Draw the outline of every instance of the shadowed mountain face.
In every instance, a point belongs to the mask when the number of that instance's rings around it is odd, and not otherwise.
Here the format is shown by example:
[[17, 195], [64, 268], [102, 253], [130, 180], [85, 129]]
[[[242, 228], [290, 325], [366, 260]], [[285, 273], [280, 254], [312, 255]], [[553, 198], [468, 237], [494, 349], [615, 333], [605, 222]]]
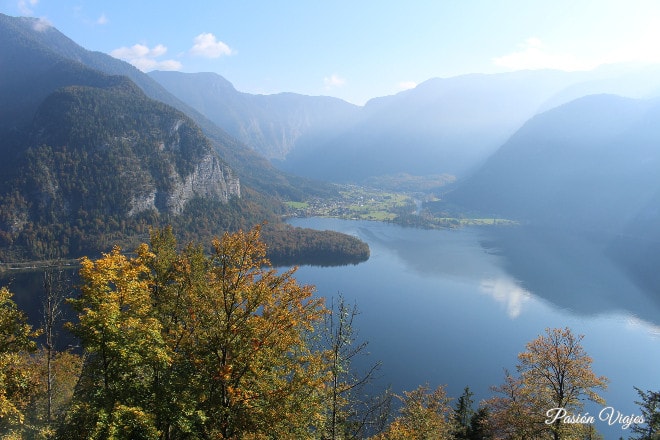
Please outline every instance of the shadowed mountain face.
[[[657, 292], [660, 284], [657, 268], [660, 263], [660, 151], [660, 102], [656, 100], [637, 100], [610, 95], [596, 95], [582, 98], [536, 116], [528, 122], [478, 170], [445, 196], [446, 200], [483, 215], [506, 217], [519, 220], [528, 225], [503, 236], [497, 245], [508, 259], [512, 270], [533, 287], [541, 286], [548, 291], [560, 288], [561, 280], [553, 279], [549, 265], [546, 273], [538, 273], [530, 278], [527, 259], [539, 259], [545, 252], [549, 253], [548, 261], [575, 258], [575, 250], [590, 249], [583, 261], [602, 260], [624, 269], [638, 286], [649, 292]], [[538, 243], [535, 253], [525, 253], [524, 243]], [[587, 283], [590, 275], [586, 273], [582, 277]], [[650, 299], [657, 302], [657, 294]]]
[[[218, 215], [232, 211], [229, 200], [240, 197], [240, 184], [235, 172], [222, 160], [209, 140], [189, 117], [174, 108], [149, 98], [128, 77], [108, 75], [62, 56], [48, 48], [74, 44], [51, 28], [33, 28], [39, 21], [27, 19], [12, 19], [2, 16], [0, 20], [0, 36], [7, 37], [0, 46], [3, 74], [0, 80], [0, 95], [3, 101], [0, 150], [3, 160], [0, 164], [0, 260], [5, 261], [79, 256], [83, 253], [104, 251], [111, 242], [127, 243], [144, 232], [146, 225], [157, 225], [160, 219], [177, 218], [183, 214], [189, 201], [202, 198], [215, 206], [212, 210]], [[40, 43], [43, 32], [48, 34], [50, 47]]]
[[528, 122], [477, 171], [446, 198], [476, 211], [544, 224], [580, 229], [601, 230], [608, 233], [617, 233], [647, 205], [660, 188], [660, 179], [657, 173], [660, 157], [660, 151], [657, 147], [660, 137], [660, 105], [654, 101], [635, 100], [609, 95], [597, 95], [583, 98], [537, 116]]
[[[0, 112], [0, 128], [15, 129], [28, 123], [37, 106], [47, 95], [58, 87], [74, 84], [87, 85], [84, 70], [93, 70], [110, 75], [120, 75], [128, 77], [150, 98], [172, 106], [188, 115], [203, 131], [219, 154], [241, 177], [243, 184], [270, 195], [283, 195], [293, 198], [299, 198], [308, 190], [313, 192], [328, 191], [324, 187], [304, 179], [284, 174], [272, 166], [264, 157], [217, 126], [206, 117], [174, 96], [156, 81], [126, 62], [114, 58], [104, 53], [86, 50], [51, 26], [37, 19], [22, 17], [10, 17], [0, 13], [0, 58], [3, 62], [0, 72], [0, 97], [3, 103], [14, 102], [11, 107], [4, 105]], [[20, 100], [12, 99], [20, 95]]]

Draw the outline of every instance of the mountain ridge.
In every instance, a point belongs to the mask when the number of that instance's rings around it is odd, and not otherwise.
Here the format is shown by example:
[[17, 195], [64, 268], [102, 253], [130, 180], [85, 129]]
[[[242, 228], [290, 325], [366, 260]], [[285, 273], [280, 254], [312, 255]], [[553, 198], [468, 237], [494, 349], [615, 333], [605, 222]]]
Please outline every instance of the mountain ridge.
[[[0, 164], [0, 256], [2, 262], [78, 257], [106, 251], [114, 244], [131, 247], [144, 240], [150, 228], [171, 224], [183, 242], [198, 241], [210, 242], [209, 238], [227, 230], [247, 229], [265, 222], [272, 224], [263, 233], [273, 241], [289, 232], [280, 221], [284, 208], [280, 199], [327, 191], [329, 187], [277, 171], [263, 158], [194, 111], [187, 114], [166, 102], [154, 99], [132, 76], [154, 84], [171, 100], [177, 100], [146, 75], [126, 63], [103, 54], [86, 51], [52, 27], [34, 28], [42, 23], [36, 19], [13, 18], [2, 15], [0, 19], [0, 37], [11, 35], [0, 44], [0, 92], [6, 117], [0, 126], [0, 152], [4, 159]], [[353, 251], [332, 255], [334, 265], [349, 257], [351, 262], [368, 259], [368, 246], [353, 237], [308, 232], [299, 240], [280, 240], [279, 245], [269, 256], [275, 261], [279, 255], [304, 255], [324, 249], [335, 250], [337, 243]], [[91, 61], [103, 63], [105, 71], [90, 67]]]
[[148, 74], [177, 97], [210, 119], [225, 130], [269, 159], [283, 160], [301, 138], [307, 136], [314, 136], [315, 132], [326, 132], [336, 126], [348, 123], [356, 111], [358, 107], [336, 98], [320, 96], [313, 97], [289, 92], [268, 95], [258, 95], [240, 92], [230, 82], [220, 75], [211, 72], [189, 73], [162, 71], [153, 71]]
[[[222, 158], [239, 174], [245, 185], [275, 196], [282, 196], [298, 199], [308, 190], [318, 193], [323, 193], [331, 190], [325, 185], [321, 185], [312, 181], [281, 172], [271, 165], [265, 158], [243, 143], [232, 137], [202, 114], [175, 97], [156, 81], [130, 64], [103, 53], [85, 49], [63, 34], [54, 27], [40, 19], [25, 17], [11, 17], [0, 13], [0, 36], [5, 41], [10, 43], [18, 40], [19, 45], [11, 44], [1, 44], [0, 54], [5, 60], [17, 56], [2, 51], [20, 48], [40, 51], [48, 55], [48, 61], [40, 65], [47, 66], [67, 61], [73, 66], [82, 66], [111, 75], [120, 75], [127, 76], [143, 90], [145, 94], [151, 98], [169, 105], [189, 115], [202, 129]], [[5, 76], [0, 76], [0, 80], [11, 78], [21, 78], [21, 75], [14, 75], [7, 70]], [[39, 80], [31, 83], [39, 85]]]

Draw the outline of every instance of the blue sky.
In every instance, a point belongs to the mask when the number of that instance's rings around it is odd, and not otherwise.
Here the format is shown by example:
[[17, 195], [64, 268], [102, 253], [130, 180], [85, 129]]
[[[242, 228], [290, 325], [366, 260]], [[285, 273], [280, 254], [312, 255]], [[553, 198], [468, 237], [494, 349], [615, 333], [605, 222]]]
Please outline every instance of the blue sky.
[[137, 0], [0, 0], [0, 12], [13, 16], [24, 15], [41, 18], [44, 24], [52, 25], [87, 49], [105, 52], [126, 60], [146, 71], [155, 69], [191, 72], [209, 71], [218, 73], [233, 83], [238, 90], [253, 93], [293, 92], [306, 94], [335, 96], [360, 105], [373, 97], [392, 94], [434, 77], [447, 77], [470, 73], [491, 73], [524, 69], [549, 68], [565, 70], [586, 70], [602, 64], [621, 62], [660, 63], [660, 0], [560, 0], [544, 1], [522, 0], [441, 0], [418, 1], [354, 0], [326, 1], [305, 0], [173, 1]]

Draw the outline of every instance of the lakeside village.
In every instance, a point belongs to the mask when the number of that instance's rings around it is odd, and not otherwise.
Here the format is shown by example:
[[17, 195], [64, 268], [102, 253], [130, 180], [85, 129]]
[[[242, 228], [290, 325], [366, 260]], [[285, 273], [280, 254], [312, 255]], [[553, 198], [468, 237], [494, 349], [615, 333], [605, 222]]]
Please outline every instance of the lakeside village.
[[338, 196], [313, 198], [303, 202], [286, 202], [289, 209], [287, 217], [330, 217], [351, 220], [362, 220], [392, 222], [406, 226], [429, 228], [454, 228], [464, 226], [507, 225], [513, 225], [518, 223], [511, 220], [493, 217], [474, 216], [426, 208], [425, 204], [436, 205], [440, 203], [440, 199], [433, 194], [416, 192], [410, 193], [382, 190], [369, 187], [345, 184], [338, 186]]

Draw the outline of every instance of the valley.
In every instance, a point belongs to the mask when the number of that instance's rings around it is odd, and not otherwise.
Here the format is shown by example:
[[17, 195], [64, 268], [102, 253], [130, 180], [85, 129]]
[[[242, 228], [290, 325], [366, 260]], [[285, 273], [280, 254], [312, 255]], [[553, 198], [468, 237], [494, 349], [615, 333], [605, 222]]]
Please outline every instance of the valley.
[[471, 226], [512, 226], [519, 223], [514, 220], [494, 217], [488, 218], [470, 216], [467, 212], [463, 213], [457, 211], [443, 210], [441, 201], [432, 193], [418, 192], [411, 193], [391, 191], [357, 185], [341, 184], [336, 184], [337, 196], [332, 197], [314, 198], [300, 202], [284, 202], [288, 209], [287, 216], [296, 218], [317, 217], [324, 217], [348, 220], [364, 220], [389, 222], [406, 226], [411, 226], [425, 228], [451, 228]]
[[[542, 427], [541, 410], [554, 401], [527, 377], [495, 389], [503, 370], [522, 372], [514, 363], [528, 341], [552, 328], [566, 336], [573, 327], [594, 359], [594, 369], [613, 381], [604, 396], [621, 411], [635, 412], [636, 389], [657, 390], [660, 350], [660, 67], [604, 66], [590, 70], [532, 69], [428, 78], [357, 105], [335, 97], [286, 92], [247, 93], [218, 73], [159, 70], [177, 65], [156, 63], [166, 47], [137, 45], [107, 52], [85, 49], [42, 18], [0, 15], [0, 337], [0, 435], [21, 433], [11, 438], [338, 438], [333, 422], [354, 433], [344, 438], [393, 439], [399, 416], [371, 410], [409, 396], [438, 387], [432, 397], [450, 413], [445, 394], [469, 398], [468, 384], [483, 411], [495, 411], [500, 438], [549, 438], [549, 433], [509, 435], [507, 411], [493, 395], [509, 386], [525, 387], [525, 417]], [[220, 65], [235, 53], [210, 34], [199, 34], [189, 52], [179, 51], [178, 58], [198, 61], [204, 52]], [[63, 393], [52, 414], [44, 390], [51, 394], [51, 360], [66, 382], [53, 382]], [[353, 84], [334, 74], [323, 77], [327, 92]], [[442, 440], [495, 439], [451, 431]], [[65, 326], [69, 330], [61, 347], [46, 338]], [[125, 54], [150, 53], [149, 69]], [[47, 309], [56, 292], [65, 312]], [[607, 438], [619, 438], [618, 427], [604, 426]], [[368, 340], [374, 363], [359, 356], [366, 347]], [[56, 286], [50, 277], [57, 271], [67, 280]], [[604, 403], [598, 399], [586, 403], [591, 412]], [[593, 438], [581, 430], [569, 438]], [[515, 420], [523, 431], [533, 423]], [[568, 402], [581, 410], [583, 399]]]

